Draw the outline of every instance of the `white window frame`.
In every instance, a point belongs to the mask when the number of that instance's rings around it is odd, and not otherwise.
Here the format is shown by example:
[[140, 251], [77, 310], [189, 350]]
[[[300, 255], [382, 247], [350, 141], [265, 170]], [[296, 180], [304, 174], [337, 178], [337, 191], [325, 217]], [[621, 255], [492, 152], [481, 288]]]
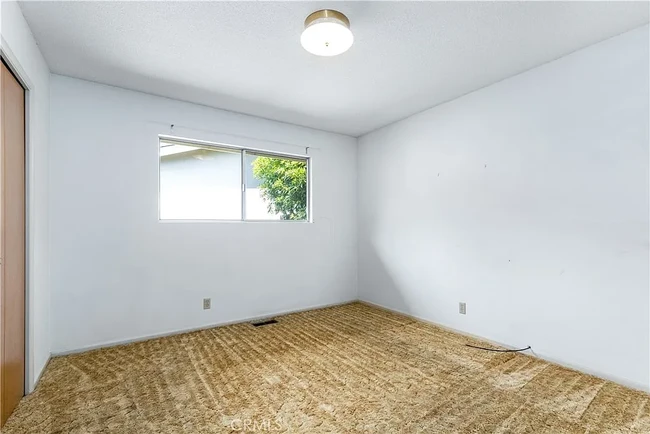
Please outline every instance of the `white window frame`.
[[[158, 218], [159, 222], [242, 222], [265, 223], [312, 223], [311, 194], [311, 157], [307, 155], [271, 151], [264, 149], [255, 148], [208, 141], [184, 138], [166, 135], [158, 135]], [[167, 143], [190, 146], [194, 146], [213, 150], [236, 151], [240, 153], [241, 199], [241, 219], [165, 219], [161, 218], [160, 164], [161, 160], [160, 150], [162, 142]], [[246, 219], [246, 159], [247, 151], [258, 156], [281, 158], [302, 161], [306, 162], [306, 192], [307, 196], [306, 200], [307, 216], [307, 220], [284, 220]]]

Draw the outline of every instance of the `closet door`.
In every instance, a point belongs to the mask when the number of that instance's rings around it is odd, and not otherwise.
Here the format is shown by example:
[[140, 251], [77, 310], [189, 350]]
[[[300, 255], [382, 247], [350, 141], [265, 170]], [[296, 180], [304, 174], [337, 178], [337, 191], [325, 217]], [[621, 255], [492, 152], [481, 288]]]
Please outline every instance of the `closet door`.
[[25, 202], [25, 92], [21, 85], [4, 63], [1, 68], [0, 153], [0, 317], [1, 324], [0, 337], [0, 425], [1, 427], [24, 395], [25, 373]]

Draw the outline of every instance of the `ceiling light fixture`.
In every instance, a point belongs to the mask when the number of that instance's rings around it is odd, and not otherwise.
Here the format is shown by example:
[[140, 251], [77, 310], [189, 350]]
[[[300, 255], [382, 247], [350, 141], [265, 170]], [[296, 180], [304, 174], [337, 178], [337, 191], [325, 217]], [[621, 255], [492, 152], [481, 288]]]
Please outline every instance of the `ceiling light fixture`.
[[313, 54], [321, 56], [335, 56], [344, 53], [352, 46], [354, 39], [348, 18], [340, 12], [333, 10], [325, 9], [314, 12], [305, 19], [305, 28], [301, 36], [301, 43], [305, 50]]

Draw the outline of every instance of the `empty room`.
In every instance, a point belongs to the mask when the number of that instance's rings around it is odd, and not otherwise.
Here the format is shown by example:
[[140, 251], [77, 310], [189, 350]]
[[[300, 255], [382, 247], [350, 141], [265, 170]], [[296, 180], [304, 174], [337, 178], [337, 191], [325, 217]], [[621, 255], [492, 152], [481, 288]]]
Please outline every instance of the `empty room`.
[[650, 1], [285, 1], [0, 1], [0, 431], [4, 434], [413, 433], [650, 434]]

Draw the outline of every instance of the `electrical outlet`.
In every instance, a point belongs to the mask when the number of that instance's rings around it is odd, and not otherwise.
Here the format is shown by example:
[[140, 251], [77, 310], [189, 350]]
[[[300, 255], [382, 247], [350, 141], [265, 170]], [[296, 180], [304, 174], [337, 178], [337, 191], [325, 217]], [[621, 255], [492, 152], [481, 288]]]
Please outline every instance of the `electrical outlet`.
[[204, 299], [203, 300], [203, 308], [204, 310], [211, 309], [211, 300], [210, 298], [206, 298]]
[[466, 303], [464, 302], [459, 302], [459, 313], [465, 315], [466, 313]]

